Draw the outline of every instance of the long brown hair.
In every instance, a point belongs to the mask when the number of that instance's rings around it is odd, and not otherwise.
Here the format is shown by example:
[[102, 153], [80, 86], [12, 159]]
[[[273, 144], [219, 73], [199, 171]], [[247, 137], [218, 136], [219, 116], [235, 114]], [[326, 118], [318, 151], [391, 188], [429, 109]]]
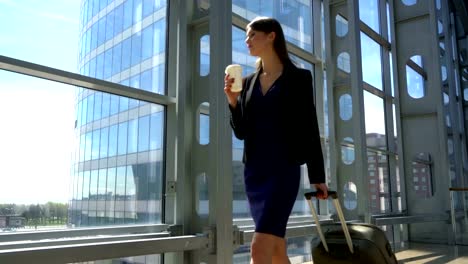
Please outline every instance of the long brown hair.
[[[246, 27], [256, 31], [260, 31], [269, 34], [267, 33], [275, 32], [275, 37], [273, 45], [274, 50], [283, 64], [285, 66], [292, 63], [287, 50], [285, 37], [280, 23], [276, 19], [268, 17], [257, 17], [248, 24]], [[262, 62], [260, 57], [256, 63], [258, 71], [262, 68]]]

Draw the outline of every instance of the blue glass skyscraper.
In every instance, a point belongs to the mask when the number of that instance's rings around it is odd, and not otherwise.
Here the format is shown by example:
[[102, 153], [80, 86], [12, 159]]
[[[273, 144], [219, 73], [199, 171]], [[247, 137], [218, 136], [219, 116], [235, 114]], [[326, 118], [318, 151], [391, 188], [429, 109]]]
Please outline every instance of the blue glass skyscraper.
[[[75, 132], [77, 145], [74, 160], [74, 174], [72, 186], [72, 197], [70, 205], [70, 224], [77, 226], [84, 226], [141, 223], [156, 223], [161, 221], [163, 157], [163, 125], [165, 113], [164, 107], [110, 94], [83, 89], [79, 89], [76, 98], [76, 113]], [[165, 95], [166, 0], [117, 0], [113, 1], [93, 0], [86, 0], [81, 3], [79, 69], [81, 74], [139, 89]]]

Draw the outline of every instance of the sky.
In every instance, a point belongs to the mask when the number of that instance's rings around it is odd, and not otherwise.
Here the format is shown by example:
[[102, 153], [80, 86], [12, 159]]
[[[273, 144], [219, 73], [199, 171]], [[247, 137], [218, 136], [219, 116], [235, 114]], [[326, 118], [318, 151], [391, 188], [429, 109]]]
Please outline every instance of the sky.
[[[67, 202], [69, 194], [70, 165], [74, 139], [74, 87], [10, 72], [0, 71], [0, 147], [0, 204], [6, 203], [26, 204], [52, 202]], [[14, 58], [73, 72], [77, 72], [79, 6], [81, 0], [14, 0], [0, 0], [0, 55]]]

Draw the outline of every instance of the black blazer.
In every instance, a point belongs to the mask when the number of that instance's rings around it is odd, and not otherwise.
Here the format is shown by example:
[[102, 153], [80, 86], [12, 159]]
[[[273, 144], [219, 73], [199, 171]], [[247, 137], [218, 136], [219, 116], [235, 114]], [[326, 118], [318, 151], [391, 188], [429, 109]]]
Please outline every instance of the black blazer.
[[[307, 163], [308, 174], [310, 183], [325, 183], [325, 179], [324, 162], [320, 140], [320, 136], [313, 96], [312, 76], [309, 70], [301, 69], [292, 64], [284, 65], [283, 73], [278, 81], [281, 82], [281, 86], [280, 95], [282, 99], [283, 110], [281, 112], [280, 119], [282, 129], [281, 134], [288, 151], [287, 156], [289, 161], [301, 165]], [[230, 123], [236, 137], [241, 140], [245, 140], [246, 131], [250, 129], [247, 121], [249, 117], [249, 106], [253, 85], [259, 73], [257, 72], [243, 78], [243, 88], [239, 97], [235, 109], [230, 106], [231, 114]], [[248, 158], [248, 145], [244, 142], [244, 149], [243, 162], [245, 163]]]

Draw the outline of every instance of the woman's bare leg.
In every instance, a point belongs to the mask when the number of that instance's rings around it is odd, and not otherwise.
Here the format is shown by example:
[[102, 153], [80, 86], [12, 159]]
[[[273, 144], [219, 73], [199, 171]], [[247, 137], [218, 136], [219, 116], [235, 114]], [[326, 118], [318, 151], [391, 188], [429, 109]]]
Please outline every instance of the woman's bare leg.
[[272, 258], [276, 240], [274, 240], [279, 238], [271, 234], [259, 233], [255, 232], [253, 238], [251, 245], [251, 264], [272, 264]]
[[290, 262], [287, 253], [287, 243], [285, 239], [279, 237], [275, 237], [275, 244], [272, 259], [272, 264], [290, 264]]

